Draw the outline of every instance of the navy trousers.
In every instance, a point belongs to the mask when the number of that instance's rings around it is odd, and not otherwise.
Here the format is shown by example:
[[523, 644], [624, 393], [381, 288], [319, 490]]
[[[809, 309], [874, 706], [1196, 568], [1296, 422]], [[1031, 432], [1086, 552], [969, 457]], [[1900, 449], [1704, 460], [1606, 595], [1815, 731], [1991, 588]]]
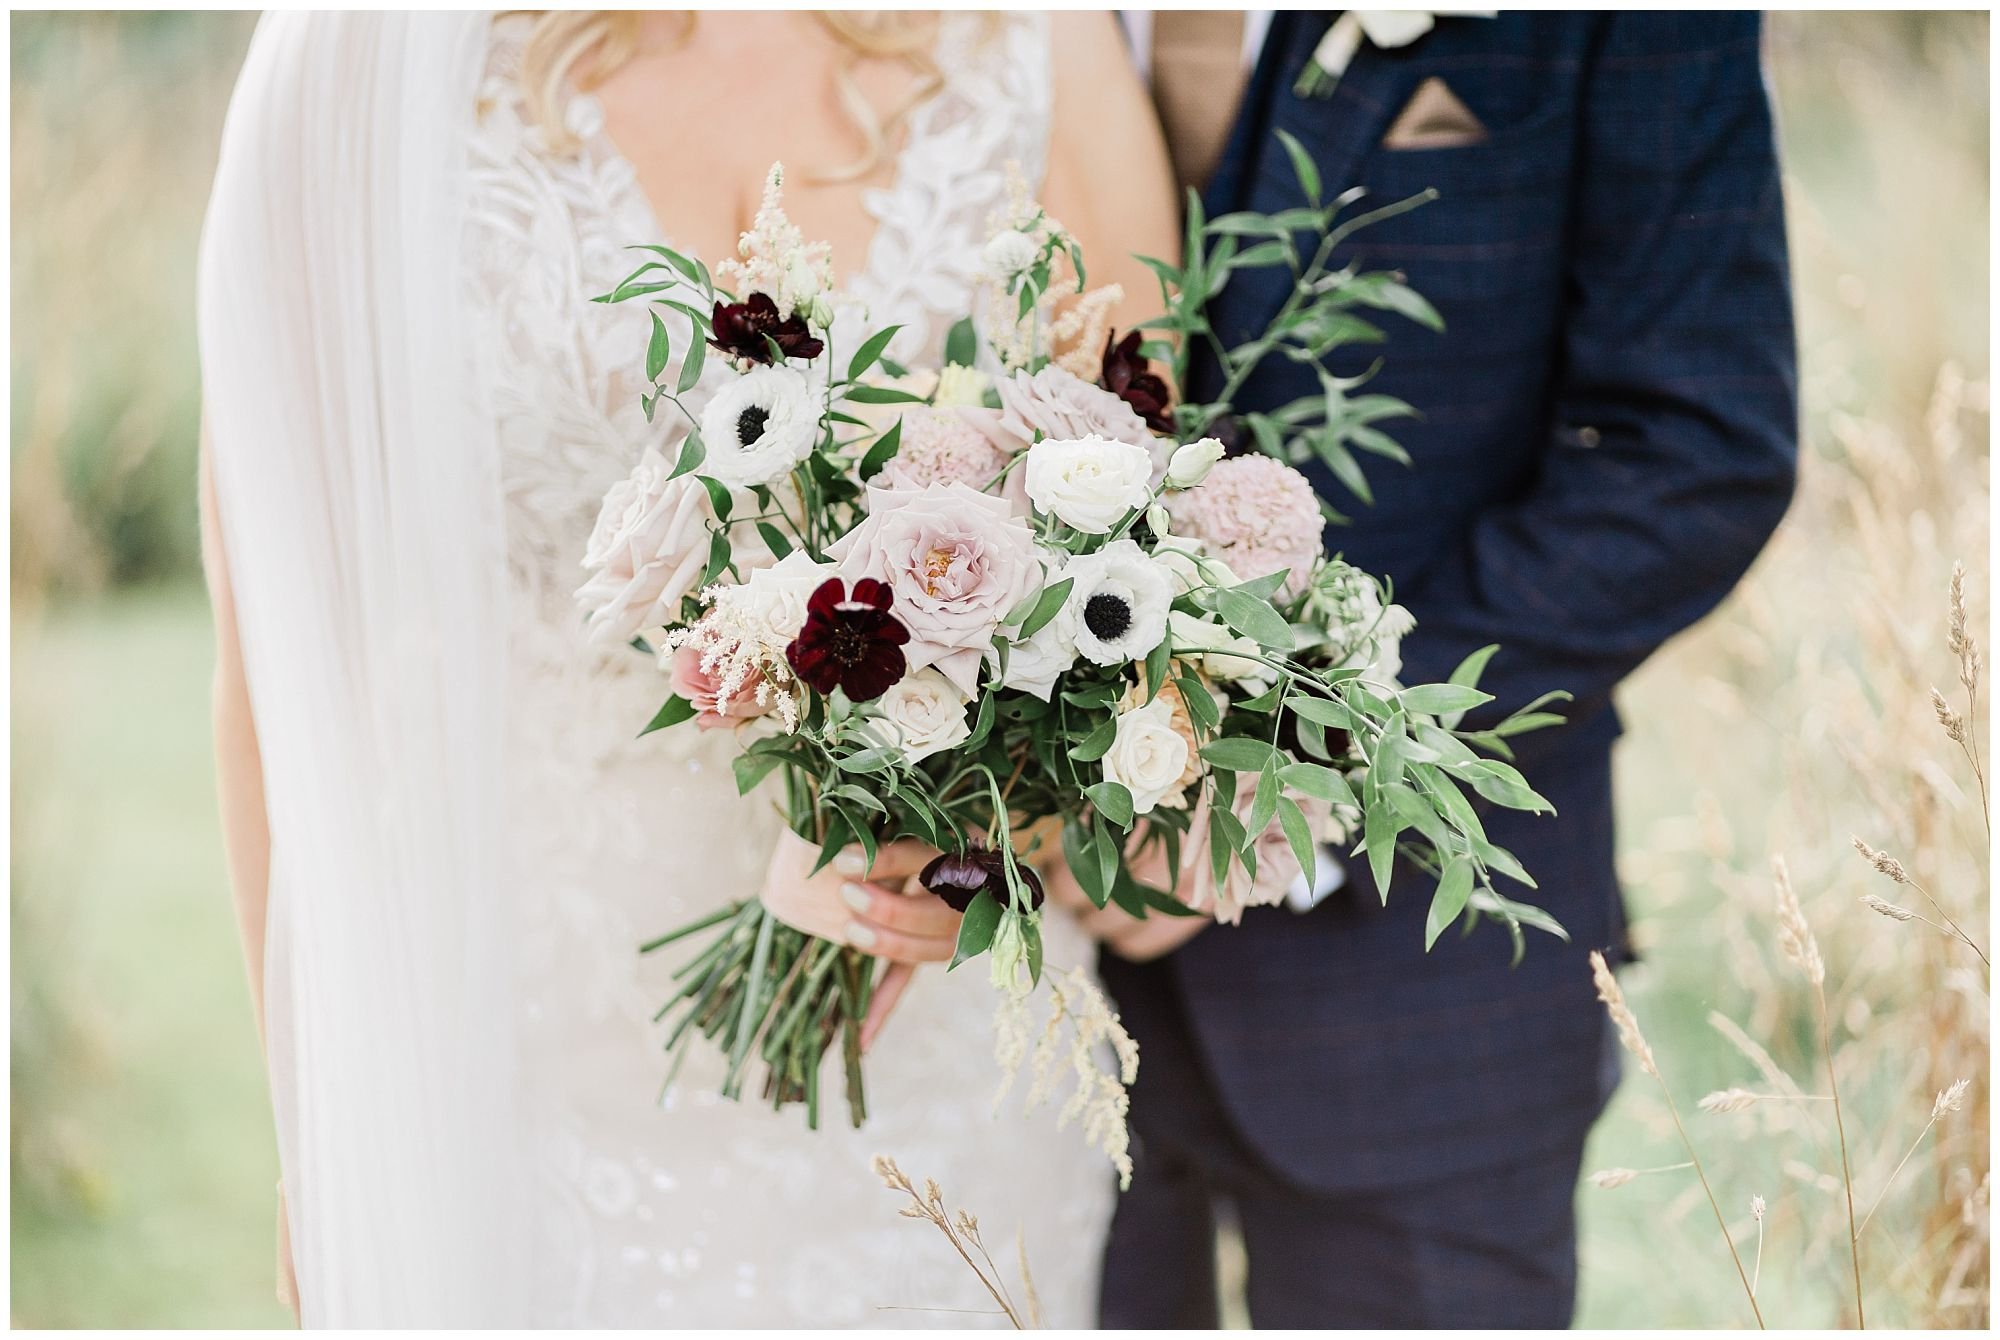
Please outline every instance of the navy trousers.
[[1299, 1187], [1260, 1159], [1237, 1134], [1217, 1099], [1164, 964], [1133, 965], [1105, 956], [1100, 971], [1143, 1052], [1132, 1100], [1135, 1177], [1119, 1202], [1106, 1252], [1099, 1324], [1108, 1329], [1214, 1329], [1218, 1324], [1215, 1239], [1218, 1210], [1230, 1206], [1245, 1238], [1249, 1315], [1257, 1328], [1560, 1328], [1572, 1320], [1576, 1280], [1574, 1199], [1583, 1144], [1532, 1161], [1424, 1184], [1335, 1195]]

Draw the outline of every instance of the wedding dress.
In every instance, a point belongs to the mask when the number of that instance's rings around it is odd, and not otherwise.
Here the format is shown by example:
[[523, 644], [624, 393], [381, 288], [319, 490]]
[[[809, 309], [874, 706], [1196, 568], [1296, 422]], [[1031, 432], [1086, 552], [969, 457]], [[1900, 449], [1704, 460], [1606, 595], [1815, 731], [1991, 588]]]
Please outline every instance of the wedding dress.
[[[507, 1018], [446, 1001], [420, 965], [405, 1010], [437, 1014], [441, 1049], [493, 1082], [472, 1098], [425, 1072], [432, 1053], [357, 1022], [321, 952], [341, 915], [298, 895], [330, 861], [361, 860], [333, 829], [288, 842], [287, 776], [268, 778], [274, 833], [272, 991], [274, 1090], [294, 1214], [307, 1321], [735, 1327], [1000, 1323], [989, 1297], [935, 1229], [897, 1215], [901, 1202], [869, 1169], [880, 1152], [975, 1215], [1011, 1279], [1018, 1231], [1048, 1325], [1090, 1326], [1114, 1183], [1109, 1166], [1047, 1108], [1024, 1115], [1019, 1094], [996, 1110], [990, 988], [973, 972], [922, 968], [867, 1060], [869, 1121], [855, 1132], [837, 1100], [809, 1132], [801, 1112], [719, 1099], [720, 1060], [696, 1050], [664, 1095], [659, 1008], [677, 956], [637, 954], [644, 939], [756, 890], [779, 821], [768, 798], [737, 796], [721, 733], [678, 731], [633, 738], [661, 701], [665, 679], [642, 653], [589, 647], [572, 596], [599, 500], [651, 443], [672, 452], [671, 414], [649, 425], [639, 405], [648, 322], [645, 306], [592, 304], [636, 264], [628, 245], [666, 239], [589, 96], [570, 96], [564, 117], [581, 148], [555, 152], [527, 113], [517, 75], [524, 17], [483, 24], [467, 179], [451, 185], [464, 224], [452, 332], [398, 333], [394, 312], [429, 321], [427, 299], [399, 288], [355, 319], [425, 361], [440, 339], [467, 357], [487, 398], [460, 438], [496, 449], [497, 480], [470, 466], [423, 501], [395, 496], [396, 478], [446, 468], [437, 443], [388, 444], [349, 487], [362, 517], [422, 532], [407, 511], [455, 507], [452, 489], [495, 484], [505, 577], [489, 624], [455, 609], [396, 609], [401, 623], [451, 622], [382, 643], [467, 639], [423, 686], [448, 717], [476, 699], [494, 719], [463, 723], [429, 755], [414, 753], [432, 729], [416, 709], [380, 730], [377, 758], [427, 758], [452, 795], [383, 777], [382, 823], [427, 806], [429, 845], [492, 787], [496, 848], [418, 870], [388, 838], [379, 867], [395, 872], [379, 921], [461, 972], [476, 953], [408, 909], [449, 885], [460, 902], [455, 932], [512, 955], [509, 980], [474, 984], [514, 998]], [[1011, 163], [1037, 185], [1050, 137], [1051, 63], [1045, 17], [944, 14], [937, 43], [942, 86], [910, 115], [890, 186], [863, 195], [879, 229], [865, 258], [834, 258], [848, 315], [905, 326], [891, 354], [908, 364], [937, 360], [947, 326], [971, 309], [979, 246]], [[241, 243], [221, 205], [261, 184], [233, 182], [228, 138], [204, 252], [203, 339], [213, 440], [232, 570], [252, 555], [319, 543], [352, 567], [337, 529], [300, 536], [268, 515], [284, 489], [310, 497], [329, 482], [321, 460], [274, 467], [240, 444], [268, 427], [213, 402], [255, 398], [254, 350], [248, 327], [265, 298], [229, 292]], [[302, 574], [293, 588], [258, 574], [243, 614], [248, 669], [270, 772], [283, 772], [289, 673], [324, 658], [279, 650], [272, 626], [314, 618], [296, 602], [325, 578]], [[367, 1101], [375, 1074], [405, 1073], [405, 1119], [434, 1129], [388, 1173], [374, 1155], [401, 1130]], [[370, 70], [363, 96], [421, 101], [428, 62], [410, 54], [407, 70]], [[388, 19], [447, 53], [463, 50], [462, 15]], [[1048, 918], [1049, 967], [1088, 962], [1089, 948], [1072, 923]], [[368, 25], [365, 16], [321, 16], [319, 35], [292, 41], [295, 62], [338, 62], [324, 25]], [[240, 89], [230, 134], [271, 140], [264, 171], [298, 146], [247, 119]], [[348, 740], [298, 713], [299, 752], [318, 761]], [[404, 425], [334, 405], [342, 430], [396, 436]], [[308, 394], [329, 395], [324, 352], [311, 351], [293, 371]], [[403, 586], [362, 584], [378, 603], [444, 601], [408, 588], [406, 563]], [[376, 143], [420, 177], [405, 130], [390, 125]], [[360, 1059], [343, 1072], [356, 1094], [325, 1075], [336, 1041]], [[358, 977], [410, 966], [390, 954], [346, 970]], [[470, 561], [432, 554], [463, 585], [480, 580]], [[397, 684], [403, 667], [386, 660], [355, 681]], [[381, 1127], [366, 1144], [326, 1112]], [[393, 1287], [367, 1288], [367, 1271], [405, 1273]], [[690, 408], [726, 373], [711, 360]], [[419, 260], [398, 255], [399, 278], [416, 284]], [[286, 471], [283, 488], [256, 484], [258, 469]], [[688, 323], [669, 317], [677, 360]], [[379, 35], [356, 42], [382, 64]]]

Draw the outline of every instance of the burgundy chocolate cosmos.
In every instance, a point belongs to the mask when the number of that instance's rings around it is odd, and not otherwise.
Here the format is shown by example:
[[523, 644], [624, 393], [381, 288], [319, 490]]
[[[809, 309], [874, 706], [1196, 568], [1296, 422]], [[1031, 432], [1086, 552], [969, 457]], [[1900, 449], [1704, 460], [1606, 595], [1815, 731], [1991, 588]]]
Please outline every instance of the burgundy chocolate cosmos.
[[908, 628], [889, 612], [894, 597], [888, 585], [872, 578], [857, 579], [850, 599], [841, 578], [832, 578], [821, 584], [809, 599], [805, 624], [786, 650], [787, 661], [800, 679], [824, 695], [841, 688], [854, 703], [877, 699], [904, 676], [907, 662], [901, 647], [911, 638]]
[[1102, 365], [1099, 385], [1117, 395], [1156, 432], [1171, 433], [1173, 425], [1168, 410], [1172, 394], [1165, 380], [1150, 370], [1150, 364], [1139, 352], [1141, 337], [1137, 330], [1127, 333], [1122, 341], [1115, 341], [1115, 335], [1108, 335]]
[[[1009, 901], [1003, 853], [972, 842], [963, 852], [941, 854], [924, 867], [918, 877], [924, 887], [962, 914], [967, 910], [978, 893], [984, 891], [1004, 908]], [[1041, 908], [1046, 896], [1040, 878], [1030, 866], [1017, 861], [1016, 869], [1029, 896], [1030, 910]]]
[[772, 343], [785, 358], [813, 359], [823, 351], [823, 342], [810, 334], [804, 318], [797, 313], [781, 321], [774, 301], [768, 294], [751, 293], [744, 303], [734, 304], [716, 302], [711, 319], [712, 337], [707, 343], [726, 354], [766, 364], [774, 361]]

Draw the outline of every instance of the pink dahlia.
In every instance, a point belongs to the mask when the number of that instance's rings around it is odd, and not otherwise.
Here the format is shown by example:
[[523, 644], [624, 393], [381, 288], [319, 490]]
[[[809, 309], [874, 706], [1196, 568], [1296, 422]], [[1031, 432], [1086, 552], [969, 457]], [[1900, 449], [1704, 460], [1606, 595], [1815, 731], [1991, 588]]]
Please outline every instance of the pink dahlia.
[[1286, 589], [1295, 591], [1301, 588], [1313, 560], [1321, 554], [1324, 520], [1313, 487], [1300, 471], [1262, 454], [1220, 460], [1201, 484], [1166, 500], [1177, 531], [1204, 540], [1207, 552], [1227, 565], [1244, 582], [1282, 569], [1291, 573]]

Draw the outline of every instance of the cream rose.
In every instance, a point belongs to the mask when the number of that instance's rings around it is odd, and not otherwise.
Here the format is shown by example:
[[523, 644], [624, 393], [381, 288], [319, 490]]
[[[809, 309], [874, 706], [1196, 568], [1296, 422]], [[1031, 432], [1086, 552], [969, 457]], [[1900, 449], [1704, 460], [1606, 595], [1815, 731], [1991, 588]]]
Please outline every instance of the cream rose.
[[705, 568], [712, 511], [705, 491], [691, 475], [669, 480], [672, 467], [660, 452], [649, 447], [627, 478], [614, 485], [606, 495], [582, 562], [593, 574], [574, 596], [587, 613], [590, 640], [603, 646], [628, 642], [644, 628], [677, 619], [680, 600], [693, 590]]
[[773, 565], [753, 571], [741, 585], [725, 588], [717, 597], [717, 604], [730, 606], [732, 629], [766, 656], [782, 662], [785, 647], [797, 636], [804, 623], [811, 594], [835, 572], [833, 564], [815, 562], [803, 551], [794, 551]]
[[897, 748], [913, 763], [966, 741], [972, 732], [967, 717], [968, 700], [946, 677], [935, 670], [921, 670], [906, 675], [871, 704], [871, 717], [865, 729], [869, 738], [879, 744]]
[[1094, 436], [1073, 439], [1046, 439], [1029, 448], [1024, 468], [1027, 495], [1037, 509], [1088, 535], [1110, 532], [1130, 511], [1146, 507], [1151, 497], [1152, 458], [1145, 448]]
[[1136, 814], [1147, 814], [1160, 805], [1178, 809], [1186, 803], [1182, 780], [1192, 756], [1187, 739], [1175, 726], [1172, 703], [1164, 697], [1155, 697], [1152, 702], [1119, 713], [1113, 743], [1101, 762], [1104, 779], [1122, 784], [1131, 794]]

